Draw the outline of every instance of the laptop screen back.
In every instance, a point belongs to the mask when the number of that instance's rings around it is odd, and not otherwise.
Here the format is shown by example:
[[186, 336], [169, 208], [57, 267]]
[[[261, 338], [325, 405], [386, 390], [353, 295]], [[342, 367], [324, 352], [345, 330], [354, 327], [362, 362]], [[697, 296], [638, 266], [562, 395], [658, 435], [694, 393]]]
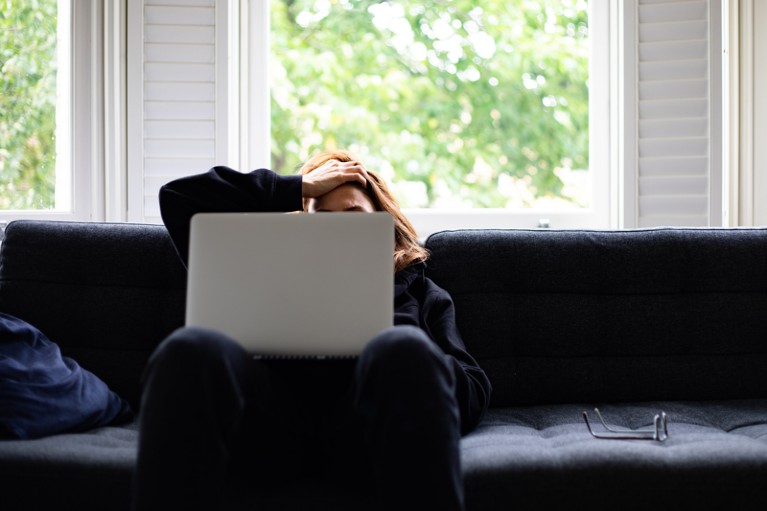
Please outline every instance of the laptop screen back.
[[394, 235], [393, 218], [387, 213], [319, 213], [315, 214], [255, 213], [205, 213], [194, 215], [191, 225], [186, 312], [186, 325], [212, 328], [230, 336], [253, 354], [280, 356], [355, 356], [375, 334], [393, 324]]

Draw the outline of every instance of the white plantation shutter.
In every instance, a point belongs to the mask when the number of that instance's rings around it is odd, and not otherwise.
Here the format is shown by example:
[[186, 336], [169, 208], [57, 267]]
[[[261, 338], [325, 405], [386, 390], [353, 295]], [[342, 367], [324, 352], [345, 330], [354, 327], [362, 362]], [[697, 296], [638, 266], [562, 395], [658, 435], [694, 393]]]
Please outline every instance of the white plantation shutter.
[[627, 170], [634, 169], [634, 175], [627, 174], [627, 184], [632, 176], [636, 179], [627, 190], [636, 194], [633, 202], [636, 210], [626, 214], [626, 227], [644, 227], [668, 225], [685, 226], [713, 226], [722, 224], [722, 186], [721, 7], [719, 0], [639, 0], [636, 5], [636, 75], [635, 104], [636, 162], [627, 162]]
[[226, 2], [211, 0], [139, 0], [128, 4], [129, 50], [136, 52], [128, 55], [129, 155], [128, 220], [143, 222], [159, 222], [158, 191], [161, 185], [175, 178], [203, 171], [217, 164], [226, 162], [227, 96]]

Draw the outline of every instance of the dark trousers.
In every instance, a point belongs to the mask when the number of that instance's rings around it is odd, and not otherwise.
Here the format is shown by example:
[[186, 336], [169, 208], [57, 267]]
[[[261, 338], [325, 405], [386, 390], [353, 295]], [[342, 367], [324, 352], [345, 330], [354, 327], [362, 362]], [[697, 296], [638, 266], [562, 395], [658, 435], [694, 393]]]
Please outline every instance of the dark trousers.
[[145, 376], [140, 421], [138, 462], [134, 482], [134, 510], [203, 509], [207, 511], [221, 508], [232, 480], [249, 487], [269, 487], [306, 476], [324, 479], [327, 484], [354, 485], [355, 492], [367, 485], [387, 510], [436, 509], [447, 511], [463, 509], [463, 490], [459, 453], [460, 427], [453, 372], [445, 354], [417, 327], [399, 326], [386, 330], [371, 340], [357, 360], [256, 360], [237, 344], [217, 331], [183, 327], [169, 336], [152, 355]]

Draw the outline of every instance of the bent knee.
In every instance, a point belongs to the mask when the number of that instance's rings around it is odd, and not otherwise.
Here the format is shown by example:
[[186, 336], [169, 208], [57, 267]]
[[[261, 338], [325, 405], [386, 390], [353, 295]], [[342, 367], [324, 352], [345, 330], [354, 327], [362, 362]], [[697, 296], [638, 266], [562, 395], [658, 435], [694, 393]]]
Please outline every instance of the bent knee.
[[152, 358], [157, 363], [169, 362], [174, 363], [182, 362], [187, 363], [209, 362], [220, 357], [225, 357], [229, 353], [240, 348], [233, 340], [218, 331], [196, 327], [182, 327], [170, 334], [157, 348]]
[[364, 349], [363, 356], [374, 358], [379, 361], [388, 361], [430, 359], [437, 355], [441, 357], [442, 353], [439, 348], [422, 329], [412, 326], [404, 325], [392, 327], [383, 331], [374, 337]]

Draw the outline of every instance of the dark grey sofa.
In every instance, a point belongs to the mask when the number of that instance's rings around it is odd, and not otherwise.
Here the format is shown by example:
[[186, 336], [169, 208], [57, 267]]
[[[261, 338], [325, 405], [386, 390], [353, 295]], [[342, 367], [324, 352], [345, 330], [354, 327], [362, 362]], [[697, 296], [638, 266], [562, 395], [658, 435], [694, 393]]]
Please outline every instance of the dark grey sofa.
[[[764, 509], [767, 504], [767, 229], [652, 229], [616, 231], [484, 230], [444, 232], [429, 237], [429, 275], [453, 295], [463, 338], [494, 384], [493, 406], [480, 427], [461, 442], [468, 510], [548, 509], [594, 506], [624, 509]], [[8, 225], [0, 254], [0, 311], [28, 320], [61, 346], [63, 352], [99, 376], [139, 410], [141, 372], [152, 349], [183, 321], [185, 275], [162, 225], [17, 221]], [[0, 441], [0, 509], [127, 510], [137, 435], [135, 423], [28, 441]], [[289, 486], [256, 492], [244, 487], [232, 487], [232, 509], [375, 509], [375, 499], [341, 483], [332, 487], [299, 480]], [[590, 436], [581, 413], [597, 406], [611, 427], [641, 428], [650, 425], [656, 413], [668, 414], [668, 440], [602, 440]]]

